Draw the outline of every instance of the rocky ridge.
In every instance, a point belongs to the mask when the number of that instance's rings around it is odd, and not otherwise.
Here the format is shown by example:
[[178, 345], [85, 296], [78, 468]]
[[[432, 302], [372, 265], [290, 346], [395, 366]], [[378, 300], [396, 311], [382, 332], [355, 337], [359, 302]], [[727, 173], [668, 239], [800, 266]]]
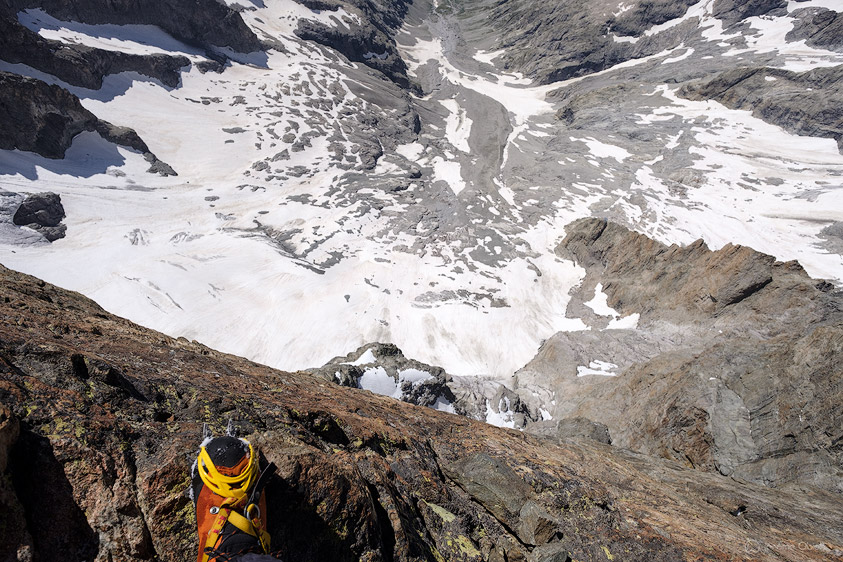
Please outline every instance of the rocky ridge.
[[[344, 357], [338, 357], [319, 369], [309, 370], [312, 374], [347, 387], [362, 388], [383, 395], [388, 395], [408, 403], [454, 412], [453, 403], [457, 400], [450, 386], [451, 378], [441, 367], [431, 366], [405, 357], [395, 345], [387, 344], [367, 344]], [[462, 414], [466, 412], [455, 411]]]
[[732, 26], [748, 18], [770, 14], [780, 15], [785, 12], [787, 5], [787, 0], [751, 0], [747, 1], [733, 0], [716, 0], [713, 5], [713, 15], [718, 18], [723, 20], [726, 26]]
[[498, 32], [493, 42], [486, 47], [490, 51], [507, 49], [501, 60], [505, 68], [522, 72], [542, 85], [604, 70], [627, 60], [648, 56], [663, 50], [665, 42], [674, 43], [673, 32], [636, 43], [616, 42], [612, 35], [639, 37], [647, 28], [681, 16], [694, 1], [673, 2], [665, 1], [635, 4], [633, 9], [618, 15], [609, 12], [609, 3], [580, 1], [559, 3], [547, 6], [520, 0], [500, 3], [488, 2], [448, 3], [444, 9], [453, 9], [465, 28], [467, 40], [490, 44], [487, 28], [491, 27]]
[[[511, 385], [447, 375], [440, 369], [407, 361], [393, 345], [369, 345], [316, 371], [329, 380], [360, 388], [362, 374], [385, 365], [398, 385], [400, 369], [411, 367], [438, 373], [431, 386], [425, 386], [421, 401], [414, 392], [394, 393], [392, 387], [369, 389], [412, 403], [430, 406], [443, 397], [458, 413], [554, 439], [585, 438], [680, 462], [699, 471], [715, 471], [770, 486], [810, 486], [841, 494], [841, 470], [841, 358], [843, 354], [843, 294], [826, 281], [810, 279], [796, 262], [784, 263], [746, 247], [730, 246], [712, 252], [700, 241], [685, 247], [667, 246], [605, 220], [585, 218], [568, 226], [568, 235], [559, 248], [559, 256], [577, 261], [589, 273], [575, 291], [567, 313], [588, 322], [592, 330], [560, 333], [547, 340], [532, 361], [516, 373]], [[634, 328], [613, 328], [614, 321], [635, 316]], [[605, 296], [609, 312], [592, 309], [599, 293]]]
[[[464, 25], [467, 39], [483, 44], [491, 51], [506, 49], [501, 59], [505, 68], [522, 72], [542, 85], [602, 71], [623, 62], [647, 57], [676, 46], [693, 34], [699, 21], [697, 16], [677, 26], [651, 33], [651, 29], [681, 17], [698, 1], [692, 0], [675, 1], [661, 0], [621, 4], [610, 1], [593, 2], [581, 1], [558, 3], [549, 6], [519, 0], [504, 2], [479, 1], [460, 3], [444, 3], [442, 10], [453, 10]], [[762, 0], [751, 2], [733, 2], [729, 0], [717, 0], [713, 5], [712, 14], [728, 27], [751, 17], [780, 12], [787, 3], [782, 0]], [[499, 32], [492, 42], [486, 30], [490, 27]]]
[[179, 69], [191, 63], [186, 57], [163, 55], [136, 55], [77, 45], [68, 45], [59, 41], [47, 40], [19, 23], [14, 10], [4, 13], [0, 9], [0, 47], [2, 47], [2, 59], [13, 64], [23, 64], [55, 77], [69, 84], [95, 90], [101, 88], [104, 76], [126, 71], [135, 71], [142, 75], [159, 80], [164, 85], [175, 88], [180, 82]]
[[[601, 219], [583, 219], [570, 225], [558, 252], [586, 268], [587, 276], [569, 306], [569, 313], [581, 314], [582, 304], [601, 291], [619, 316], [639, 315], [635, 329], [605, 329], [610, 318], [602, 317], [594, 326], [602, 331], [559, 333], [545, 343], [534, 360], [516, 374], [514, 386], [522, 402], [532, 406], [533, 430], [547, 435], [560, 420], [579, 417], [606, 427], [614, 445], [672, 459], [703, 470], [712, 470], [772, 486], [791, 484], [816, 486], [840, 494], [843, 411], [840, 406], [843, 348], [843, 294], [829, 283], [809, 278], [796, 262], [782, 263], [745, 247], [729, 246], [713, 252], [700, 241], [685, 247], [665, 245]], [[554, 422], [543, 421], [536, 409], [537, 393], [550, 395], [539, 403], [550, 409]], [[594, 360], [612, 368], [586, 370]]]
[[78, 560], [187, 560], [195, 547], [193, 508], [184, 492], [203, 421], [219, 431], [230, 417], [280, 470], [268, 487], [270, 528], [274, 547], [285, 560], [476, 560], [548, 562], [562, 560], [821, 560], [843, 555], [843, 516], [837, 496], [814, 490], [774, 490], [587, 442], [552, 442], [331, 384], [305, 373], [285, 373], [213, 351], [197, 343], [169, 338], [108, 314], [86, 298], [3, 268], [0, 300], [0, 468], [6, 476], [0, 482], [4, 534], [0, 558], [42, 560], [59, 551]]

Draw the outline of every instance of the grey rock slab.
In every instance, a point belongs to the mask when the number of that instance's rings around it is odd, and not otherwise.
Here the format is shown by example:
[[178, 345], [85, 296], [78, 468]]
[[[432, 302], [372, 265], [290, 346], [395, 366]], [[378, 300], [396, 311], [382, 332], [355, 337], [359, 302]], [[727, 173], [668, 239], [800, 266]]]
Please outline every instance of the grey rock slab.
[[12, 220], [13, 224], [28, 227], [42, 234], [50, 243], [65, 236], [66, 228], [61, 222], [66, 216], [59, 194], [44, 192], [29, 195], [23, 200], [15, 212]]
[[715, 0], [713, 7], [713, 15], [718, 18], [723, 20], [726, 28], [750, 17], [765, 15], [769, 14], [774, 15], [785, 15], [787, 6], [787, 0]]
[[12, 245], [42, 245], [48, 243], [43, 235], [32, 229], [28, 228], [22, 228], [13, 222], [13, 217], [20, 207], [26, 197], [25, 195], [4, 190], [0, 187], [0, 238]]
[[520, 511], [518, 524], [515, 530], [517, 535], [522, 542], [529, 545], [542, 545], [547, 543], [556, 536], [559, 526], [557, 521], [544, 507], [529, 499], [523, 506]]
[[843, 254], [843, 221], [837, 221], [821, 229], [819, 236], [825, 240], [824, 244], [822, 244], [828, 251], [840, 254]]
[[14, 224], [21, 225], [26, 225], [33, 224], [45, 227], [54, 227], [59, 225], [66, 215], [61, 202], [61, 197], [57, 194], [49, 192], [44, 192], [30, 195], [26, 197], [15, 213], [13, 219]]
[[533, 434], [558, 439], [590, 439], [607, 445], [611, 444], [611, 437], [607, 426], [601, 423], [592, 421], [583, 417], [562, 418], [558, 422], [548, 421], [542, 421], [531, 424], [527, 427], [527, 431]]
[[792, 15], [795, 21], [793, 28], [785, 37], [789, 41], [806, 40], [806, 44], [815, 47], [843, 51], [843, 13], [823, 8], [804, 8], [793, 11]]
[[443, 466], [445, 474], [496, 517], [501, 522], [510, 526], [516, 524], [525, 505], [532, 495], [532, 489], [519, 475], [503, 462], [482, 452]]
[[679, 94], [693, 100], [713, 99], [732, 109], [746, 109], [765, 121], [778, 125], [795, 134], [831, 138], [835, 140], [843, 152], [843, 69], [843, 65], [819, 68], [799, 73], [768, 67], [747, 67], [728, 70], [701, 81], [687, 84], [679, 90]]

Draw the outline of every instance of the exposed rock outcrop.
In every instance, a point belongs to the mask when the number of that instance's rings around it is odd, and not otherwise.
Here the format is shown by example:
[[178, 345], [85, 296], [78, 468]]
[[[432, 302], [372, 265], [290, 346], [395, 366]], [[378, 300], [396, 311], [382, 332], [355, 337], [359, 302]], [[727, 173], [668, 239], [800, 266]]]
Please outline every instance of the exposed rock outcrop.
[[267, 489], [272, 546], [284, 560], [527, 560], [532, 561], [622, 559], [627, 562], [702, 559], [819, 560], [843, 555], [843, 512], [838, 496], [816, 491], [773, 490], [594, 444], [558, 444], [333, 384], [305, 373], [285, 374], [181, 339], [175, 340], [110, 315], [81, 296], [0, 267], [0, 459], [8, 459], [0, 487], [5, 522], [2, 555], [48, 559], [55, 551], [75, 560], [184, 560], [192, 558], [196, 544], [193, 507], [184, 493], [203, 421], [220, 430], [229, 416], [280, 470]]
[[830, 251], [843, 254], [843, 221], [837, 221], [821, 229], [819, 236], [825, 239], [825, 245]]
[[796, 41], [805, 39], [807, 44], [814, 47], [836, 50], [843, 50], [843, 13], [821, 8], [805, 8], [794, 12], [793, 15], [795, 20], [793, 28], [786, 36], [787, 41]]
[[10, 11], [31, 8], [40, 8], [56, 18], [91, 24], [144, 24], [157, 26], [178, 39], [190, 44], [207, 48], [228, 47], [240, 52], [251, 52], [261, 50], [262, 45], [237, 12], [225, 4], [214, 0], [168, 0], [164, 2], [147, 0], [7, 0]]
[[586, 2], [557, 3], [541, 8], [535, 3], [523, 1], [489, 4], [490, 10], [478, 9], [474, 18], [482, 19], [500, 32], [499, 42], [493, 47], [509, 49], [503, 59], [507, 68], [519, 69], [528, 75], [533, 76], [541, 83], [548, 83], [597, 71], [622, 61], [629, 47], [623, 44], [612, 44], [605, 31], [609, 24], [605, 17], [595, 19]]
[[88, 47], [83, 45], [70, 45], [57, 41], [47, 40], [22, 25], [12, 16], [4, 15], [0, 10], [0, 59], [15, 64], [25, 64], [70, 84], [90, 89], [98, 89], [102, 87], [104, 76], [126, 71], [134, 71], [158, 80], [167, 86], [174, 87], [180, 83], [180, 69], [191, 63], [186, 57], [159, 54], [145, 55], [137, 55]]
[[29, 245], [37, 245], [46, 243], [44, 236], [29, 228], [24, 228], [14, 223], [14, 217], [23, 202], [26, 198], [26, 195], [19, 193], [7, 191], [0, 187], [0, 237], [8, 243], [16, 246]]
[[65, 236], [66, 226], [61, 224], [66, 215], [59, 195], [49, 192], [28, 195], [13, 216], [13, 223], [20, 226], [26, 226], [40, 232], [48, 241], [52, 242]]
[[363, 388], [382, 395], [390, 396], [415, 405], [431, 407], [454, 412], [453, 404], [457, 400], [448, 384], [451, 378], [441, 367], [432, 366], [404, 357], [403, 353], [395, 345], [375, 343], [365, 345], [344, 357], [335, 358], [322, 368], [311, 370], [311, 373], [344, 386], [355, 388]]
[[[464, 22], [464, 32], [470, 40], [483, 40], [473, 30], [492, 28], [500, 34], [489, 50], [508, 49], [501, 58], [506, 68], [515, 69], [533, 78], [539, 83], [550, 83], [600, 71], [625, 61], [650, 55], [679, 44], [687, 30], [681, 26], [653, 36], [644, 36], [644, 32], [652, 27], [683, 15], [689, 6], [696, 3], [692, 0], [672, 2], [666, 0], [640, 2], [615, 15], [604, 4], [580, 0], [549, 5], [521, 0], [506, 2], [475, 2], [465, 7], [460, 6], [458, 15]], [[617, 42], [613, 35], [640, 38], [637, 42]]]
[[165, 175], [174, 175], [172, 168], [158, 160], [135, 131], [124, 127], [118, 127], [101, 120], [82, 106], [77, 97], [61, 87], [47, 84], [36, 79], [0, 71], [0, 118], [6, 125], [0, 132], [0, 149], [15, 149], [34, 152], [46, 157], [56, 159], [63, 158], [74, 137], [84, 131], [95, 131], [107, 140], [142, 153], [153, 166], [150, 170]]
[[394, 36], [401, 25], [410, 3], [405, 0], [375, 1], [371, 0], [354, 0], [346, 2], [339, 0], [297, 0], [302, 4], [312, 9], [334, 11], [341, 7], [348, 8], [351, 13], [360, 15], [353, 20], [331, 27], [316, 21], [307, 19], [301, 20], [295, 32], [300, 38], [313, 41], [332, 48], [346, 56], [350, 61], [361, 63], [381, 72], [402, 87], [409, 88], [411, 84], [407, 76], [407, 67], [396, 48]]
[[742, 109], [751, 110], [754, 116], [782, 127], [790, 132], [802, 135], [834, 138], [843, 151], [843, 75], [843, 66], [813, 69], [807, 72], [799, 73], [773, 68], [739, 68], [721, 73], [713, 78], [683, 86], [678, 95], [695, 100], [713, 99], [732, 109]]
[[611, 30], [619, 36], [628, 36], [639, 37], [648, 29], [684, 15], [688, 8], [697, 2], [693, 0], [683, 0], [679, 1], [669, 0], [647, 0], [630, 5], [629, 9], [621, 11], [619, 15], [614, 16], [611, 22]]
[[586, 418], [580, 417], [573, 417], [569, 418], [564, 418], [555, 422], [550, 422], [540, 421], [530, 425], [529, 431], [536, 435], [540, 435], [558, 439], [590, 439], [608, 445], [612, 442], [609, 430], [604, 424], [592, 421]]
[[41, 81], [5, 72], [0, 72], [0, 110], [2, 114], [0, 118], [6, 125], [0, 132], [0, 148], [25, 150], [38, 153], [49, 158], [62, 158], [76, 135], [83, 131], [95, 130], [99, 120], [83, 107], [76, 96], [57, 86], [50, 86]]
[[750, 17], [765, 15], [782, 15], [786, 12], [787, 4], [787, 0], [716, 0], [713, 6], [713, 15], [718, 18], [724, 21], [725, 26], [727, 27]]
[[[604, 220], [584, 219], [571, 224], [558, 252], [586, 268], [585, 288], [599, 283], [611, 307], [623, 315], [640, 314], [637, 329], [558, 334], [546, 342], [535, 359], [518, 373], [519, 394], [527, 403], [538, 387], [558, 396], [553, 419], [582, 418], [607, 426], [613, 445], [671, 458], [691, 466], [775, 486], [790, 484], [809, 485], [840, 493], [843, 429], [840, 382], [843, 376], [843, 294], [828, 283], [809, 278], [796, 262], [782, 263], [745, 247], [729, 245], [711, 252], [701, 241], [686, 247], [667, 246]], [[613, 367], [598, 373], [584, 369], [594, 360]], [[539, 433], [549, 434], [546, 422], [536, 427]], [[586, 300], [594, 289], [582, 289]]]

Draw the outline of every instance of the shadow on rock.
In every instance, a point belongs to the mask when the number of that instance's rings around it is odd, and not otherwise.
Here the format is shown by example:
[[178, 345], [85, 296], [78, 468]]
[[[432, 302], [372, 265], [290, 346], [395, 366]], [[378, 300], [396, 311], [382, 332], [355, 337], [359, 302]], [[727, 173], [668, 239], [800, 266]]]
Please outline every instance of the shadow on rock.
[[110, 167], [121, 167], [125, 162], [125, 157], [121, 155], [116, 145], [103, 139], [98, 133], [85, 132], [80, 134], [74, 139], [73, 144], [67, 151], [63, 159], [53, 159], [44, 157], [32, 152], [18, 151], [0, 151], [0, 176], [19, 174], [30, 180], [36, 180], [43, 171], [59, 175], [68, 175], [80, 178], [89, 178], [95, 175], [106, 173]]
[[323, 520], [301, 491], [293, 487], [276, 474], [267, 486], [268, 507], [268, 530], [271, 536], [272, 550], [281, 554], [284, 560], [296, 560], [302, 562], [328, 560], [339, 562], [355, 562], [358, 558], [340, 535]]
[[24, 509], [28, 528], [31, 534], [34, 548], [32, 560], [36, 562], [61, 558], [72, 560], [89, 561], [96, 557], [99, 547], [99, 540], [73, 496], [73, 490], [64, 472], [62, 464], [56, 457], [49, 440], [22, 427], [19, 440], [10, 452], [9, 465], [13, 486]]

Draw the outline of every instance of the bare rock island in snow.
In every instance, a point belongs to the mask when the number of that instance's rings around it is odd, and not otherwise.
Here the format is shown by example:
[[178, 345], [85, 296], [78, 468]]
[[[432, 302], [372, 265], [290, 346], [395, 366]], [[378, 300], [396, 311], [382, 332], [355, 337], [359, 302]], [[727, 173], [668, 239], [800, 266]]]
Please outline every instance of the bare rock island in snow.
[[0, 146], [34, 152], [48, 158], [58, 159], [63, 158], [74, 137], [83, 132], [95, 132], [108, 141], [131, 149], [142, 154], [151, 165], [148, 171], [168, 175], [176, 175], [171, 167], [158, 160], [135, 131], [124, 127], [118, 127], [99, 119], [83, 107], [76, 96], [58, 86], [50, 85], [38, 80], [0, 71], [0, 94], [5, 99], [2, 115], [7, 127], [0, 139]]
[[184, 491], [203, 422], [219, 428], [231, 417], [280, 469], [268, 488], [270, 535], [283, 560], [562, 562], [571, 560], [835, 560], [843, 557], [843, 159], [843, 7], [835, 0], [570, 0], [548, 3], [525, 0], [0, 0], [0, 514], [0, 560], [50, 560], [57, 551], [75, 560], [187, 560], [195, 555], [195, 517]]

